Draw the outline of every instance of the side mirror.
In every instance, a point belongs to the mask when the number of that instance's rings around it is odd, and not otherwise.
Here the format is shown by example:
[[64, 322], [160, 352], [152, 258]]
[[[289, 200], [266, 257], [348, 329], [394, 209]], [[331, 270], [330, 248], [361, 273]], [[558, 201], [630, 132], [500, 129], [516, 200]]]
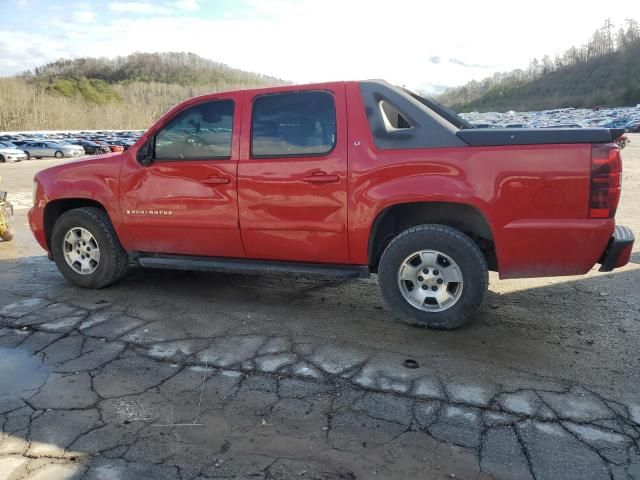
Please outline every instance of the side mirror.
[[143, 166], [147, 166], [151, 164], [153, 159], [153, 150], [151, 146], [153, 141], [149, 138], [138, 150], [136, 154], [137, 161]]

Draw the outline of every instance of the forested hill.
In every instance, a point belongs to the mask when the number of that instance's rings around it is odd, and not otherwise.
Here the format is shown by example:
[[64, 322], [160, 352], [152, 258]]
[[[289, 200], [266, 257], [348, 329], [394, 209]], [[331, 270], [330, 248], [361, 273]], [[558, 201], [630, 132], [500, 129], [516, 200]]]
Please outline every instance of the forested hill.
[[498, 111], [513, 110], [524, 111], [571, 107], [615, 106], [634, 105], [640, 103], [640, 30], [637, 20], [627, 20], [626, 26], [616, 30], [609, 21], [595, 33], [588, 43], [580, 47], [573, 47], [554, 59], [546, 56], [541, 60], [534, 59], [527, 70], [516, 70], [506, 73], [498, 73], [481, 81], [473, 81], [461, 87], [450, 89], [440, 96], [440, 101], [457, 111]]
[[224, 64], [203, 58], [193, 53], [179, 52], [164, 52], [162, 53], [135, 53], [125, 57], [107, 58], [82, 58], [71, 60], [60, 60], [35, 69], [34, 76], [40, 78], [51, 80], [74, 77], [83, 77], [102, 80], [109, 83], [130, 82], [138, 81], [185, 85], [206, 84], [215, 84], [223, 88], [229, 86], [283, 83], [280, 79], [232, 68]]
[[136, 53], [128, 56], [113, 58], [82, 58], [71, 60], [59, 60], [14, 77], [0, 78], [0, 131], [47, 129], [90, 129], [145, 128], [174, 105], [188, 98], [205, 93], [235, 89], [285, 84], [284, 80], [260, 74], [243, 71], [190, 53], [176, 52], [158, 53]]

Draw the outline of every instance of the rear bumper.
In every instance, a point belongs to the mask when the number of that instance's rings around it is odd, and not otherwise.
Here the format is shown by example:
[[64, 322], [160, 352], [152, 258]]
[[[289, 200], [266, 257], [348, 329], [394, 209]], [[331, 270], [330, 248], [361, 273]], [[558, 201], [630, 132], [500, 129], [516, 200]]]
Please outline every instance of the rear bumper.
[[625, 265], [629, 262], [631, 255], [634, 242], [634, 237], [633, 233], [629, 228], [622, 226], [616, 226], [612, 236], [599, 262], [601, 265], [599, 272], [607, 272]]
[[615, 219], [527, 219], [511, 222], [496, 232], [496, 249], [500, 278], [504, 279], [515, 278], [527, 278], [551, 276], [582, 275], [590, 271], [603, 255], [609, 243], [615, 228]]

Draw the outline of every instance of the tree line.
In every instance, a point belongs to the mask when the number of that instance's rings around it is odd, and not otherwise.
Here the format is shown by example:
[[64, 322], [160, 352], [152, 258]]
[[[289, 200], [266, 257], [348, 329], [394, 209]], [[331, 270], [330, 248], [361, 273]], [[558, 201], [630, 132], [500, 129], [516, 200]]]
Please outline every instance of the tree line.
[[448, 89], [438, 99], [458, 111], [499, 109], [504, 108], [521, 110], [566, 107], [592, 107], [598, 105], [628, 105], [640, 102], [640, 25], [636, 19], [627, 19], [622, 26], [616, 27], [608, 18], [584, 45], [572, 47], [552, 59], [548, 54], [540, 59], [534, 58], [526, 69], [518, 69], [508, 72], [499, 72], [480, 81], [472, 81], [463, 86]]

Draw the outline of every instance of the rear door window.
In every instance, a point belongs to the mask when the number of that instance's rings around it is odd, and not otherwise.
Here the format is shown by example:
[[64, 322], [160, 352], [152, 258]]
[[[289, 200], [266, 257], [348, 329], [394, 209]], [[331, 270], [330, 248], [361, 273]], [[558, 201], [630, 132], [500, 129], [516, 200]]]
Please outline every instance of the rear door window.
[[256, 98], [253, 104], [251, 131], [251, 156], [255, 158], [297, 156], [312, 156], [328, 154], [336, 145], [336, 115], [334, 97], [327, 91], [306, 91], [264, 95]]

